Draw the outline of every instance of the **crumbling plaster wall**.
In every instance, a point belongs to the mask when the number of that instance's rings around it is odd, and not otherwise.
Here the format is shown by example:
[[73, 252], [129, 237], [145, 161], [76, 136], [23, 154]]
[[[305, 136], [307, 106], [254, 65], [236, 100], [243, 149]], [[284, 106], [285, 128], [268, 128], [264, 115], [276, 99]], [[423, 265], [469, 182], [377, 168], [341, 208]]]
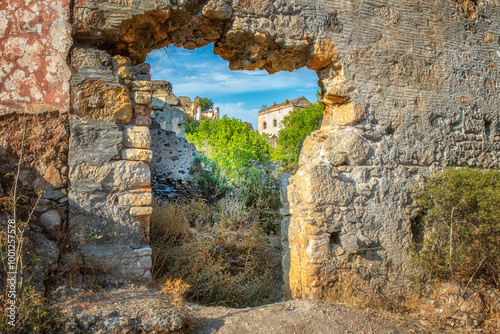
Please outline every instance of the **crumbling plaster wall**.
[[[29, 212], [34, 208], [31, 227], [25, 234], [27, 238], [26, 247], [39, 260], [26, 276], [31, 276], [31, 285], [43, 291], [43, 281], [49, 272], [57, 271], [60, 252], [59, 246], [65, 250], [63, 231], [67, 222], [68, 150], [69, 129], [68, 124], [69, 96], [69, 80], [70, 74], [67, 58], [72, 42], [70, 18], [70, 1], [28, 0], [0, 1], [0, 203], [0, 229], [6, 229], [7, 217], [12, 217], [11, 196], [18, 164], [22, 155], [18, 186], [18, 194], [23, 196], [17, 207], [18, 221], [26, 220]], [[38, 193], [42, 195], [37, 204]]]
[[[150, 197], [150, 116], [151, 90], [149, 69], [143, 62], [148, 52], [172, 44], [192, 49], [215, 42], [215, 53], [229, 61], [231, 70], [262, 68], [270, 73], [306, 67], [317, 72], [326, 109], [321, 128], [306, 138], [301, 151], [299, 170], [292, 176], [285, 176], [283, 190], [283, 232], [285, 280], [288, 294], [293, 297], [325, 298], [334, 284], [337, 268], [349, 264], [361, 266], [368, 272], [384, 273], [397, 279], [408, 273], [408, 246], [411, 241], [412, 189], [423, 177], [447, 165], [498, 167], [499, 123], [500, 4], [498, 0], [371, 0], [311, 1], [225, 0], [80, 0], [73, 3], [72, 18], [74, 47], [71, 56], [71, 138], [69, 142], [69, 231], [76, 248], [83, 252], [87, 264], [127, 275], [147, 277], [150, 264], [147, 230]], [[26, 36], [37, 36], [21, 45], [49, 44], [34, 48], [32, 60], [45, 57], [31, 77], [30, 70], [7, 73], [9, 80], [16, 80], [19, 89], [12, 89], [1, 103], [0, 113], [67, 110], [69, 93], [66, 63], [70, 30], [64, 23], [70, 12], [67, 2], [39, 1], [11, 1], [0, 5], [0, 33], [3, 37], [1, 45], [7, 63], [2, 65], [2, 74], [13, 64], [21, 69], [25, 66], [19, 52], [8, 53], [10, 36], [16, 38], [5, 18], [15, 12], [26, 13], [13, 19]], [[52, 42], [51, 22], [60, 22], [63, 32], [60, 44]], [[47, 11], [37, 11], [38, 6], [58, 14], [38, 25]], [[10, 87], [4, 74], [1, 95]], [[46, 81], [54, 86], [43, 92]], [[29, 90], [36, 86], [42, 96]], [[29, 77], [41, 85], [32, 86]], [[36, 22], [26, 22], [32, 16]]]

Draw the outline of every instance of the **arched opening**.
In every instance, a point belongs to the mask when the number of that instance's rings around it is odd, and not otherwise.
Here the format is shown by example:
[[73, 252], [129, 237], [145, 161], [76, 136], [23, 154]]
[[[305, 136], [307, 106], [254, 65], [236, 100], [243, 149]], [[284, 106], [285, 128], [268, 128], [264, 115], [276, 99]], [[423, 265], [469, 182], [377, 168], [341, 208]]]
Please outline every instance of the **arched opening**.
[[[251, 245], [244, 242], [236, 259], [227, 264], [231, 271], [249, 278], [253, 276], [255, 284], [278, 299], [257, 298], [257, 304], [279, 299], [281, 288], [266, 280], [262, 273], [277, 280], [282, 277], [281, 262], [281, 251], [279, 247], [269, 248], [261, 240], [266, 240], [275, 245], [279, 244], [280, 232], [279, 199], [277, 169], [271, 156], [279, 134], [277, 116], [284, 117], [295, 107], [290, 102], [307, 96], [313, 103], [318, 89], [316, 73], [307, 69], [271, 74], [256, 69], [252, 71], [233, 71], [229, 69], [228, 62], [213, 54], [214, 46], [210, 45], [192, 51], [181, 48], [171, 47], [153, 51], [147, 56], [147, 63], [151, 64], [152, 88], [152, 123], [150, 127], [152, 139], [151, 186], [155, 195], [163, 204], [154, 208], [152, 219], [152, 248], [173, 247], [160, 253], [165, 254], [179, 254], [178, 249], [171, 245], [161, 246], [155, 244], [156, 226], [166, 223], [157, 218], [166, 216], [173, 204], [169, 199], [178, 195], [176, 204], [177, 216], [192, 216], [193, 199], [186, 205], [182, 198], [183, 194], [176, 193], [177, 186], [170, 181], [179, 181], [184, 187], [193, 186], [206, 197], [196, 205], [211, 213], [211, 221], [195, 220], [190, 222], [191, 231], [201, 231], [219, 242], [216, 233], [251, 235], [259, 241]], [[226, 137], [234, 136], [240, 142], [237, 146], [229, 139], [222, 144], [217, 134], [211, 133], [200, 142], [197, 138], [202, 125], [216, 131], [223, 131]], [[183, 272], [175, 265], [183, 259], [161, 258], [171, 265], [157, 269], [167, 276]], [[222, 243], [215, 246], [221, 249], [219, 256], [225, 257], [231, 250], [233, 258], [237, 254], [235, 249]], [[170, 120], [176, 124], [183, 124], [185, 131], [175, 131], [169, 124]], [[260, 131], [272, 131], [267, 141], [258, 135]], [[217, 109], [220, 117], [211, 117], [206, 111]], [[267, 258], [274, 260], [267, 264], [257, 254], [267, 254]], [[261, 106], [274, 104], [272, 109], [262, 113]], [[240, 152], [231, 156], [232, 161], [228, 158], [226, 149]], [[227, 210], [232, 212], [230, 218], [219, 214]], [[237, 306], [247, 305], [248, 300], [242, 298]], [[254, 142], [244, 140], [246, 136], [254, 136]], [[251, 162], [245, 157], [250, 154], [254, 154]], [[240, 269], [253, 267], [256, 272]], [[209, 296], [200, 296], [193, 297], [204, 300]], [[206, 271], [206, 267], [200, 266], [197, 270]], [[212, 161], [206, 161], [200, 152]], [[220, 300], [206, 301], [217, 304]], [[175, 177], [181, 180], [167, 180]], [[221, 172], [217, 177], [214, 171]], [[198, 152], [193, 151], [194, 144]], [[240, 259], [245, 259], [245, 266]], [[191, 285], [199, 283], [186, 282]]]
[[[301, 13], [301, 5], [294, 9], [284, 4], [275, 5], [270, 3], [264, 8], [254, 8], [254, 2], [237, 2], [232, 6], [223, 1], [194, 2], [180, 1], [174, 6], [141, 2], [134, 8], [121, 2], [110, 7], [100, 4], [90, 7], [78, 5], [75, 11], [75, 46], [72, 50], [72, 108], [81, 119], [71, 131], [76, 134], [106, 126], [112, 129], [112, 141], [108, 137], [97, 140], [102, 146], [70, 147], [81, 160], [72, 161], [72, 168], [91, 180], [81, 185], [76, 173], [71, 175], [73, 187], [70, 191], [80, 202], [70, 203], [69, 231], [78, 231], [79, 226], [85, 226], [83, 233], [70, 233], [76, 249], [87, 255], [84, 262], [103, 269], [112, 268], [115, 273], [147, 278], [151, 264], [151, 250], [147, 244], [152, 206], [151, 186], [157, 184], [151, 172], [155, 173], [154, 146], [161, 141], [151, 140], [150, 129], [152, 108], [161, 100], [165, 105], [173, 92], [170, 83], [159, 84], [152, 83], [148, 65], [144, 63], [149, 52], [172, 45], [191, 50], [214, 43], [213, 52], [228, 62], [231, 70], [265, 70], [271, 74], [283, 71], [293, 71], [304, 67], [317, 72], [322, 100], [327, 105], [325, 116], [331, 119], [322, 124], [352, 124], [360, 120], [359, 110], [352, 105], [340, 109], [336, 106], [350, 104], [349, 92], [330, 32], [320, 37]], [[133, 226], [130, 233], [135, 235], [133, 247], [127, 242], [126, 233], [121, 233], [111, 243], [106, 239], [87, 240], [91, 226], [85, 222], [94, 217], [110, 236], [121, 226]], [[106, 189], [94, 197], [94, 202], [101, 204], [90, 208], [84, 206], [84, 199], [99, 186], [101, 174], [93, 174], [92, 168], [106, 172]], [[108, 198], [118, 199], [120, 205], [119, 216], [115, 215]], [[175, 145], [181, 144], [172, 126], [171, 138], [162, 142], [163, 147], [173, 140]], [[295, 96], [286, 96], [282, 101], [260, 111], [271, 111]], [[331, 26], [330, 18], [324, 15], [313, 22]], [[101, 263], [103, 251], [114, 256], [111, 263]], [[164, 159], [160, 162], [180, 165], [182, 161], [179, 154], [179, 159]], [[178, 125], [183, 122], [165, 119], [165, 123]], [[347, 112], [349, 117], [332, 117]], [[97, 155], [97, 151], [106, 153], [104, 158]], [[298, 258], [291, 259], [288, 252], [287, 258], [291, 263]], [[261, 191], [266, 187], [256, 187], [254, 191]], [[172, 117], [183, 116], [173, 111]], [[291, 214], [284, 214], [288, 222]], [[202, 112], [196, 115], [202, 121]], [[120, 195], [107, 197], [107, 193]], [[272, 118], [265, 123], [272, 124]], [[309, 256], [301, 253], [299, 257]]]

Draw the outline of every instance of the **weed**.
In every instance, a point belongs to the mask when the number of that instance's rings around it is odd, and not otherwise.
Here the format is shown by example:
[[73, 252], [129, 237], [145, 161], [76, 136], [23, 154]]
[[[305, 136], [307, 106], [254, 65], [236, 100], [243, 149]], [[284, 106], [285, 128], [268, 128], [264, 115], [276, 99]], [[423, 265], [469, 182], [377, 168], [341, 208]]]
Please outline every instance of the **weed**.
[[171, 303], [178, 308], [182, 308], [185, 303], [185, 296], [188, 291], [190, 287], [189, 285], [185, 283], [179, 278], [175, 279], [167, 278], [164, 282], [161, 287], [161, 291], [170, 298]]
[[[5, 295], [0, 295], [0, 303], [5, 306], [0, 312], [0, 332], [18, 333], [43, 332], [51, 328], [55, 319], [56, 315], [49, 312], [45, 300], [41, 294], [30, 286], [31, 277], [25, 277], [30, 270], [37, 267], [40, 260], [26, 249], [25, 243], [26, 239], [25, 233], [29, 228], [29, 224], [37, 207], [42, 194], [38, 195], [31, 208], [27, 209], [28, 197], [19, 193], [22, 185], [27, 182], [20, 180], [21, 174], [21, 167], [24, 161], [24, 152], [26, 133], [26, 125], [22, 137], [19, 160], [16, 172], [8, 173], [6, 177], [14, 176], [14, 181], [8, 199], [2, 201], [11, 218], [7, 229], [0, 231], [0, 255], [2, 263], [2, 279], [8, 272], [9, 283], [5, 285]], [[15, 318], [9, 317], [15, 313]], [[12, 305], [16, 307], [7, 307]]]

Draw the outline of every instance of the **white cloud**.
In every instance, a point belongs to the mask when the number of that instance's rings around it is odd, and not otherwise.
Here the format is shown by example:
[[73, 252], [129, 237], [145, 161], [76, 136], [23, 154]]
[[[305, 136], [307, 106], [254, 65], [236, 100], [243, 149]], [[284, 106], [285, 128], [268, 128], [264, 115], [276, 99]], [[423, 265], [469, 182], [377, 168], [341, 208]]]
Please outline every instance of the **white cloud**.
[[254, 129], [257, 130], [257, 117], [259, 109], [245, 109], [245, 103], [241, 102], [235, 103], [215, 103], [215, 107], [219, 107], [220, 111], [221, 118], [225, 113], [229, 117], [241, 119], [241, 120], [252, 123]]

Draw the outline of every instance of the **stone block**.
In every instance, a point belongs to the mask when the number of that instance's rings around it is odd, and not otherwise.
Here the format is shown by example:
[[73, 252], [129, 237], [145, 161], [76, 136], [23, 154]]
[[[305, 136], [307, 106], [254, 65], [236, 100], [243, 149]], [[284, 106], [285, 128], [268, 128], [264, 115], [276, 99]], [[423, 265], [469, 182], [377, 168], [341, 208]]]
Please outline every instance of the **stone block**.
[[58, 270], [59, 271], [64, 273], [74, 271], [80, 268], [83, 264], [83, 260], [81, 254], [77, 252], [71, 252], [73, 253], [68, 253], [62, 254], [59, 261]]
[[62, 220], [61, 216], [57, 210], [51, 210], [41, 215], [40, 221], [41, 223], [49, 234], [53, 237], [57, 237], [58, 233], [61, 231], [62, 225]]
[[139, 80], [135, 80], [137, 81], [132, 81], [129, 85], [131, 91], [145, 91], [149, 92], [153, 90], [153, 86], [155, 82], [151, 81]]
[[296, 188], [295, 193], [299, 195], [301, 200], [304, 205], [313, 207], [317, 205], [324, 205], [347, 206], [352, 200], [355, 194], [355, 187], [350, 183], [339, 180], [334, 174], [334, 170], [331, 166], [324, 164], [311, 164], [300, 167], [296, 173], [294, 183]]
[[365, 111], [363, 106], [359, 104], [349, 103], [348, 104], [336, 105], [330, 107], [330, 115], [325, 117], [323, 125], [353, 125], [359, 123], [365, 119]]
[[124, 136], [123, 143], [125, 147], [134, 148], [148, 149], [151, 144], [151, 136], [149, 128], [144, 126], [126, 126], [123, 132]]
[[127, 66], [122, 66], [124, 67], [120, 67], [117, 72], [118, 76], [120, 79], [135, 80], [135, 75], [131, 68]]
[[132, 70], [137, 74], [149, 74], [150, 72], [151, 66], [147, 63], [142, 63], [137, 65], [136, 65], [132, 67]]
[[128, 193], [121, 195], [119, 198], [119, 204], [120, 206], [129, 207], [134, 207], [147, 206], [151, 204], [153, 199], [152, 193], [137, 193], [135, 194]]
[[347, 165], [353, 166], [358, 165], [363, 165], [368, 159], [372, 151], [370, 146], [365, 139], [352, 129], [349, 128], [345, 129], [336, 129], [328, 134], [328, 136], [323, 146], [325, 159], [334, 166]]
[[136, 91], [132, 92], [132, 97], [135, 103], [141, 105], [148, 105], [152, 103], [152, 96], [151, 92], [145, 91]]
[[128, 149], [126, 149], [122, 150], [122, 159], [127, 160], [140, 161], [144, 161], [148, 162], [151, 161], [152, 157], [152, 151], [147, 149], [126, 148]]
[[151, 207], [132, 207], [129, 212], [132, 216], [136, 217], [150, 215], [152, 214], [153, 208]]
[[31, 285], [37, 290], [42, 292], [45, 290], [44, 281], [50, 271], [55, 271], [57, 268], [57, 264], [60, 254], [59, 249], [55, 242], [49, 240], [46, 236], [41, 233], [30, 231], [24, 235], [27, 236], [27, 244], [25, 245], [32, 255], [39, 259], [34, 267], [28, 270], [32, 272], [27, 273], [31, 279]]
[[100, 166], [119, 155], [123, 139], [123, 135], [114, 122], [110, 122], [97, 120], [81, 119], [74, 116], [70, 118], [71, 137], [70, 138], [69, 161], [69, 165], [72, 166], [83, 163], [95, 166]]
[[126, 66], [130, 66], [131, 65], [131, 61], [129, 58], [122, 56], [118, 55], [113, 57], [113, 64], [118, 67]]
[[231, 18], [233, 11], [231, 6], [226, 2], [222, 0], [210, 0], [207, 5], [203, 8], [202, 12], [204, 16], [210, 19], [217, 20], [227, 20]]
[[130, 92], [128, 88], [117, 84], [112, 87], [106, 82], [98, 80], [86, 80], [77, 86], [74, 86], [72, 91], [73, 105], [77, 114], [90, 119], [99, 120], [114, 121], [121, 124], [128, 124], [132, 118], [133, 111], [132, 106], [132, 101], [130, 97]]
[[140, 221], [139, 222], [140, 226], [145, 236], [147, 244], [148, 242], [149, 244], [150, 228], [150, 215], [143, 215], [136, 218]]

